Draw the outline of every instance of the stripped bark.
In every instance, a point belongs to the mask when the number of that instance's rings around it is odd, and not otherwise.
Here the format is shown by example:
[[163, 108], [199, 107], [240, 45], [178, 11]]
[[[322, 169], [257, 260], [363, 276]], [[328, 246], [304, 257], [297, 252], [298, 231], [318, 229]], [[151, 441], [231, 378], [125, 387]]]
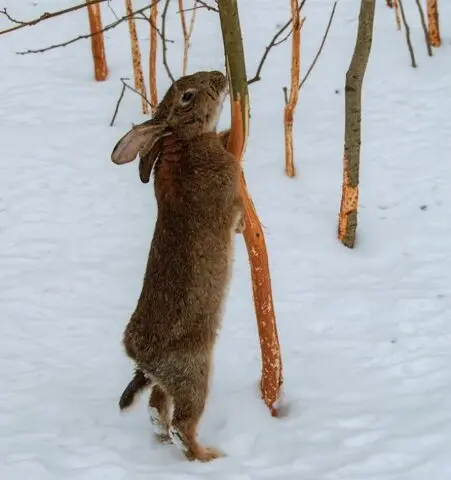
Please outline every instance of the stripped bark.
[[129, 16], [128, 21], [131, 46], [131, 51], [132, 57], [135, 88], [142, 94], [142, 111], [145, 115], [149, 113], [149, 106], [147, 100], [146, 90], [142, 68], [140, 48], [139, 46], [136, 28], [135, 20], [131, 14], [133, 13], [132, 0], [126, 0], [126, 12]]
[[189, 26], [187, 26], [185, 12], [183, 4], [183, 0], [178, 0], [183, 35], [184, 41], [183, 61], [182, 70], [182, 76], [186, 75], [188, 63], [188, 53], [190, 45], [190, 41], [194, 26], [197, 8], [197, 0], [194, 0]]
[[[243, 233], [248, 253], [251, 270], [253, 293], [262, 358], [262, 374], [260, 383], [262, 398], [273, 416], [277, 415], [281, 388], [283, 381], [281, 355], [273, 302], [267, 250], [263, 230], [252, 200], [247, 190], [244, 174], [242, 171], [240, 188], [245, 210], [245, 228]], [[230, 89], [232, 126], [228, 142], [228, 149], [241, 162], [245, 151], [249, 128], [249, 100], [243, 46], [237, 4], [237, 0], [218, 0], [219, 13], [220, 17]]]
[[158, 40], [157, 31], [157, 24], [158, 6], [157, 2], [153, 1], [150, 11], [150, 39], [149, 62], [149, 79], [150, 99], [152, 115], [154, 115], [158, 103], [157, 84], [157, 38]]
[[[91, 3], [87, 2], [87, 7], [90, 29], [91, 35], [91, 47], [94, 65], [94, 74], [96, 81], [105, 81], [108, 75], [108, 69], [105, 50], [104, 40], [100, 6], [100, 3]], [[97, 32], [103, 32], [101, 33], [94, 34]]]
[[400, 9], [398, 0], [393, 0], [393, 5], [394, 9], [395, 17], [396, 22], [397, 30], [401, 30], [401, 20]]
[[361, 94], [363, 81], [371, 49], [373, 32], [375, 0], [361, 0], [361, 5], [358, 24], [358, 29], [354, 52], [346, 75], [345, 96], [345, 137], [342, 194], [339, 218], [338, 235], [339, 240], [348, 248], [353, 248], [355, 243], [359, 194], [359, 177], [361, 134]]
[[293, 28], [292, 37], [292, 53], [291, 76], [291, 83], [289, 99], [286, 103], [284, 110], [284, 130], [285, 152], [285, 171], [288, 177], [295, 177], [296, 173], [294, 164], [293, 151], [293, 130], [294, 112], [297, 106], [300, 81], [300, 52], [301, 30], [305, 18], [300, 19], [298, 0], [290, 0], [291, 6]]
[[438, 4], [437, 0], [427, 0], [427, 7], [428, 23], [429, 37], [431, 46], [436, 47], [440, 47], [441, 43], [439, 24]]

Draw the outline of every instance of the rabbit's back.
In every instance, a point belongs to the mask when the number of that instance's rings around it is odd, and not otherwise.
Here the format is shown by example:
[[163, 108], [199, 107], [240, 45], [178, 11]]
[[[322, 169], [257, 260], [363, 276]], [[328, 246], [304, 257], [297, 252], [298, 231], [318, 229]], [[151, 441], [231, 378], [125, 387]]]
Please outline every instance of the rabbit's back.
[[186, 351], [195, 348], [205, 349], [205, 344], [213, 344], [220, 323], [221, 309], [226, 292], [231, 270], [233, 233], [237, 215], [235, 206], [239, 177], [239, 166], [233, 157], [224, 150], [216, 134], [208, 134], [195, 142], [170, 144], [155, 167], [155, 189], [158, 206], [158, 214], [146, 271], [146, 276], [140, 299], [129, 329], [135, 330], [135, 339], [139, 337], [148, 357], [150, 349], [156, 356], [165, 355], [169, 346], [172, 351], [177, 346]]

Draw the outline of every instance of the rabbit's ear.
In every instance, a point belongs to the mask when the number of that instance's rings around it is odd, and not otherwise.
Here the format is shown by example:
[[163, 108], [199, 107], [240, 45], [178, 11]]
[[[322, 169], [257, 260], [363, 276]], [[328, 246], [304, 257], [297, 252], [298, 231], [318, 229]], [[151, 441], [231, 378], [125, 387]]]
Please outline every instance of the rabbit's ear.
[[131, 162], [135, 159], [138, 153], [143, 151], [150, 152], [152, 148], [164, 134], [165, 126], [159, 124], [155, 124], [153, 120], [150, 120], [135, 126], [119, 140], [112, 151], [111, 158], [114, 163], [119, 165]]
[[154, 165], [158, 158], [161, 151], [161, 140], [164, 135], [163, 133], [162, 137], [158, 138], [151, 147], [150, 150], [140, 151], [139, 174], [142, 183], [148, 183], [149, 181], [151, 172]]

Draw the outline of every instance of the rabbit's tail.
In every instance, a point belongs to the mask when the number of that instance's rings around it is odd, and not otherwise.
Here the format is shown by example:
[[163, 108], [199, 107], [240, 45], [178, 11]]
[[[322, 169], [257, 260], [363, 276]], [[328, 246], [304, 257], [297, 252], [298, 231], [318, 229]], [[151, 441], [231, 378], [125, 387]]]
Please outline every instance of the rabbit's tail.
[[120, 410], [124, 410], [129, 408], [133, 404], [135, 397], [152, 384], [151, 380], [146, 376], [142, 370], [136, 369], [134, 376], [124, 390], [120, 398], [119, 402], [119, 406]]

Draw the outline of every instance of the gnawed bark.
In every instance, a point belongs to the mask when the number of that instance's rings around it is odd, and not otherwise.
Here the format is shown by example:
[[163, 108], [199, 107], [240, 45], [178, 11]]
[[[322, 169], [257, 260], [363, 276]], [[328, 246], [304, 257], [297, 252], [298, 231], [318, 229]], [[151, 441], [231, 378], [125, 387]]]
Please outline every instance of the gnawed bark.
[[[281, 355], [273, 302], [267, 250], [263, 230], [251, 198], [248, 193], [244, 176], [242, 171], [241, 184], [241, 193], [245, 209], [245, 228], [243, 233], [248, 252], [251, 270], [253, 293], [262, 357], [262, 373], [260, 386], [263, 400], [270, 410], [272, 415], [276, 416], [281, 387], [283, 382]], [[248, 134], [249, 116], [249, 100], [244, 55], [238, 11], [237, 0], [218, 0], [219, 11], [222, 30], [229, 81], [231, 101], [232, 125], [227, 147], [236, 157], [241, 163], [245, 151]]]
[[359, 177], [361, 134], [361, 92], [364, 77], [371, 49], [373, 31], [375, 4], [375, 0], [361, 0], [361, 6], [360, 10], [357, 35], [354, 52], [346, 75], [345, 96], [345, 137], [343, 171], [342, 197], [339, 217], [338, 238], [347, 248], [353, 248], [355, 243], [359, 194]]

